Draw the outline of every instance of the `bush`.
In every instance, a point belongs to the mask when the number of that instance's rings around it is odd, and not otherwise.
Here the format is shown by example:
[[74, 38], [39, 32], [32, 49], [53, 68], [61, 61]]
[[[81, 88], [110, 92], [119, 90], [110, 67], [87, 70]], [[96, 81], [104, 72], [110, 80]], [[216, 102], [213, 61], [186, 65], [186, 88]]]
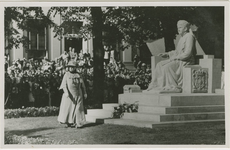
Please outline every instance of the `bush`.
[[59, 112], [59, 108], [54, 106], [47, 106], [45, 107], [37, 108], [33, 107], [29, 107], [22, 109], [18, 108], [20, 109], [6, 109], [4, 113], [4, 118], [6, 119], [11, 118], [28, 117], [35, 117], [52, 116], [57, 116]]
[[136, 101], [135, 103], [131, 104], [126, 103], [122, 104], [121, 104], [118, 106], [114, 107], [113, 118], [122, 118], [124, 113], [126, 112], [130, 113], [134, 112], [138, 112], [138, 105]]

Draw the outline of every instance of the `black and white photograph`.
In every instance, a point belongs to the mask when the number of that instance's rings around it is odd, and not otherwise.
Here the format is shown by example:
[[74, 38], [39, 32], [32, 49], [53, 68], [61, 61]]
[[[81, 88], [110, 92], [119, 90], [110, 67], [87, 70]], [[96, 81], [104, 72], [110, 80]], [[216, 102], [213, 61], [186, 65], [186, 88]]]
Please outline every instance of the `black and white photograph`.
[[134, 148], [143, 147], [180, 147], [229, 148], [229, 103], [226, 97], [227, 81], [227, 72], [229, 53], [229, 2], [206, 2], [201, 3], [197, 2], [141, 2], [25, 2], [1, 2], [1, 36], [1, 59], [2, 63], [1, 84], [1, 95], [3, 100], [1, 106], [1, 148], [38, 148], [42, 147], [67, 148], [88, 147], [92, 148], [101, 147], [130, 147]]

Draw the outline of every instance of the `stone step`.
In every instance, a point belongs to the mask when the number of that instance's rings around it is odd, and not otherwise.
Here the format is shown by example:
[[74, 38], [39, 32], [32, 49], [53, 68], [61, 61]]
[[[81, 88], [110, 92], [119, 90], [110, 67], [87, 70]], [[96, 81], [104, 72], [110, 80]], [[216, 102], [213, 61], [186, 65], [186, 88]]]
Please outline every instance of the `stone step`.
[[104, 119], [100, 121], [106, 124], [109, 124], [124, 125], [139, 127], [151, 128], [158, 127], [170, 126], [179, 125], [189, 124], [206, 123], [214, 123], [225, 122], [225, 120], [223, 119], [207, 120], [195, 120], [183, 121], [179, 121], [163, 122], [146, 121], [131, 120], [129, 119]]
[[213, 112], [197, 113], [193, 113], [175, 114], [157, 114], [145, 113], [141, 113], [137, 112], [139, 113], [124, 113], [123, 119], [129, 119], [143, 121], [149, 121], [162, 122], [175, 121], [179, 121], [196, 120], [205, 120], [224, 119], [225, 117], [225, 113], [223, 112]]
[[113, 110], [98, 109], [88, 109], [87, 111], [87, 115], [95, 116], [99, 116], [103, 118], [103, 117], [106, 118], [112, 117], [113, 113]]
[[160, 95], [147, 94], [139, 93], [127, 93], [123, 94], [119, 94], [119, 98], [118, 100], [119, 104], [127, 103], [131, 104], [134, 103], [138, 103], [140, 105], [158, 106], [170, 106], [171, 102], [170, 104], [170, 98], [169, 96], [163, 97], [162, 97], [160, 102], [159, 98], [160, 100]]
[[212, 119], [210, 120], [219, 119], [225, 119], [225, 113], [223, 112], [206, 112], [204, 113], [194, 113], [178, 114], [162, 115], [160, 119], [162, 121], [160, 122], [174, 121], [178, 121], [195, 120], [207, 120]]
[[96, 116], [88, 115], [89, 114], [85, 115], [86, 119], [87, 122], [100, 123], [104, 123], [104, 120], [110, 118], [108, 117]]
[[103, 104], [102, 108], [105, 110], [109, 110], [113, 111], [115, 109], [113, 108], [119, 105], [118, 103], [106, 103], [104, 104]]
[[182, 93], [161, 94], [141, 93], [126, 93], [124, 94], [119, 94], [119, 104], [127, 103], [131, 104], [134, 103], [138, 103], [139, 105], [158, 106], [192, 106], [211, 105], [224, 105], [224, 96], [223, 94], [201, 93], [186, 94]]
[[139, 105], [138, 108], [138, 112], [143, 113], [148, 113], [165, 114], [170, 114], [187, 113], [191, 113], [208, 112], [224, 112], [225, 110], [225, 109], [224, 105], [218, 105], [202, 106], [182, 106], [166, 107], [158, 107], [142, 105]]
[[155, 122], [149, 121], [140, 121], [136, 120], [124, 119], [120, 118], [122, 119], [104, 119], [104, 123], [107, 124], [112, 124], [121, 125], [134, 126], [139, 127], [152, 128], [152, 124]]

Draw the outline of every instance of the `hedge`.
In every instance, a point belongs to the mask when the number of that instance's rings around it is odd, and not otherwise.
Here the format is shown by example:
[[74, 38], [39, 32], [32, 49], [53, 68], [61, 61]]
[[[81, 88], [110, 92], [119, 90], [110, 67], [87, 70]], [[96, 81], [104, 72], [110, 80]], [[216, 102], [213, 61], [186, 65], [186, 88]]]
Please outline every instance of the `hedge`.
[[12, 118], [30, 117], [35, 117], [52, 116], [57, 116], [59, 112], [59, 107], [51, 106], [47, 106], [45, 107], [36, 108], [34, 107], [29, 107], [21, 109], [22, 108], [14, 109], [6, 109], [4, 112], [4, 117], [5, 119]]

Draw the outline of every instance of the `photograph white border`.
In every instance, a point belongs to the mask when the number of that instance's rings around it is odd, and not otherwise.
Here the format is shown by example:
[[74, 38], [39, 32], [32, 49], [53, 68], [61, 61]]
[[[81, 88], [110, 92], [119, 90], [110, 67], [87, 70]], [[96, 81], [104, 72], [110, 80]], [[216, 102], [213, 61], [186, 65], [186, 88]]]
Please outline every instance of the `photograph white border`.
[[4, 36], [4, 7], [18, 6], [42, 6], [46, 7], [53, 6], [224, 6], [225, 8], [225, 66], [225, 91], [229, 91], [230, 91], [228, 83], [230, 83], [229, 80], [229, 66], [230, 51], [229, 50], [229, 1], [197, 1], [189, 2], [185, 1], [181, 2], [173, 2], [171, 1], [163, 2], [117, 2], [69, 2], [21, 2], [23, 1], [18, 2], [0, 2], [0, 11], [1, 9], [0, 16], [1, 21], [0, 36], [1, 56], [0, 63], [2, 64], [0, 67], [2, 73], [0, 75], [1, 83], [0, 87], [1, 91], [0, 96], [2, 99], [2, 104], [0, 105], [1, 109], [1, 126], [0, 124], [1, 130], [1, 147], [4, 148], [16, 148], [14, 149], [21, 148], [67, 148], [65, 147], [72, 148], [167, 148], [177, 148], [175, 149], [182, 148], [218, 148], [216, 149], [223, 148], [229, 148], [229, 125], [230, 127], [229, 120], [229, 107], [230, 109], [229, 93], [225, 92], [225, 120], [226, 140], [225, 138], [226, 143], [224, 146], [216, 145], [78, 145], [21, 145], [4, 145], [3, 141], [4, 139], [4, 81]]

